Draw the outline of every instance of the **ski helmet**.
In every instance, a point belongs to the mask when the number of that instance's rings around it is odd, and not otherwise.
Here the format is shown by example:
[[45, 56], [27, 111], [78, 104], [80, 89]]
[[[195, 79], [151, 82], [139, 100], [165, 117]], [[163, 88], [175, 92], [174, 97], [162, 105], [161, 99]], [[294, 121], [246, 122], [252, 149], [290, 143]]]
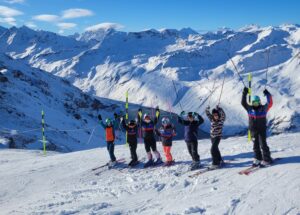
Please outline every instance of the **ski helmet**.
[[194, 118], [194, 113], [192, 112], [188, 112], [188, 117], [190, 118]]
[[130, 126], [132, 126], [136, 125], [136, 121], [134, 120], [130, 120], [129, 123]]
[[252, 104], [253, 103], [259, 103], [260, 104], [261, 103], [260, 98], [259, 96], [255, 95], [251, 97]]
[[106, 119], [106, 124], [109, 125], [111, 124], [111, 119], [109, 118]]
[[149, 114], [145, 113], [143, 119], [146, 120], [144, 119], [149, 119], [150, 121], [150, 117]]
[[212, 111], [212, 114], [219, 114], [219, 111], [218, 110], [214, 108]]
[[162, 120], [162, 125], [166, 125], [170, 124], [170, 121], [168, 117], [163, 117]]

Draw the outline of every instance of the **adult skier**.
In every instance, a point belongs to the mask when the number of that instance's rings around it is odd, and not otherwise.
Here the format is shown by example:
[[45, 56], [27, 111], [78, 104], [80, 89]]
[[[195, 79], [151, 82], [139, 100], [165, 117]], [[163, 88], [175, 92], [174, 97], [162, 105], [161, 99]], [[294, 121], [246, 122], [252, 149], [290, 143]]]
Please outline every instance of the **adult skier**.
[[131, 155], [131, 160], [128, 165], [131, 167], [132, 167], [138, 164], [138, 157], [136, 152], [137, 148], [137, 140], [138, 128], [137, 124], [135, 120], [130, 120], [127, 124], [124, 118], [125, 117], [120, 117], [123, 128], [127, 131], [127, 142], [129, 145], [129, 147]]
[[160, 129], [156, 129], [156, 134], [162, 138], [162, 142], [163, 148], [166, 158], [165, 166], [169, 166], [173, 164], [174, 162], [171, 152], [171, 150], [173, 138], [176, 134], [174, 125], [170, 122], [169, 118], [165, 117], [163, 117], [161, 123], [162, 123], [162, 127]]
[[[100, 125], [105, 129], [105, 137], [107, 144], [107, 149], [109, 153], [110, 158], [110, 162], [107, 164], [110, 166], [114, 166], [116, 163], [116, 158], [114, 154], [114, 142], [116, 137], [115, 134], [115, 130], [117, 127], [117, 123], [116, 119], [115, 120], [111, 120], [110, 118], [107, 118], [104, 123], [102, 119], [102, 117], [99, 113], [98, 117]], [[115, 115], [114, 113], [115, 119], [116, 117], [116, 113]]]
[[[191, 156], [193, 161], [190, 167], [190, 170], [194, 170], [200, 168], [200, 158], [198, 152], [198, 129], [200, 125], [204, 122], [204, 119], [197, 113], [193, 112], [189, 112], [187, 116], [187, 120], [183, 119], [183, 115], [186, 113], [183, 110], [178, 118], [179, 123], [184, 125], [185, 129], [184, 135], [187, 146], [189, 153]], [[194, 120], [196, 116], [198, 120]]]
[[[142, 120], [142, 111], [140, 108], [138, 111], [138, 121], [139, 125], [142, 129], [145, 147], [146, 153], [147, 153], [148, 161], [144, 164], [144, 168], [146, 168], [150, 166], [155, 165], [162, 163], [161, 157], [159, 152], [157, 150], [155, 135], [155, 125], [157, 124], [159, 117], [160, 113], [159, 108], [156, 108], [156, 113], [154, 121], [151, 118], [146, 112], [144, 115]], [[153, 157], [151, 151], [155, 154], [156, 157], [156, 161], [153, 160]]]
[[219, 168], [223, 162], [221, 154], [219, 148], [219, 144], [221, 140], [223, 127], [226, 116], [224, 110], [220, 107], [218, 106], [211, 111], [213, 112], [210, 112], [210, 108], [209, 105], [206, 109], [206, 114], [211, 123], [210, 133], [211, 141], [212, 144], [211, 149], [212, 163], [211, 168], [216, 169], [214, 168]]
[[246, 86], [243, 91], [242, 99], [241, 104], [246, 110], [248, 114], [249, 120], [249, 128], [251, 135], [253, 143], [254, 157], [253, 166], [260, 166], [258, 165], [264, 166], [268, 165], [272, 163], [272, 159], [270, 153], [270, 151], [266, 141], [267, 135], [267, 123], [266, 116], [273, 104], [272, 96], [266, 88], [263, 92], [267, 99], [267, 103], [264, 105], [261, 104], [260, 96], [252, 96], [251, 100], [253, 105], [249, 105], [247, 102], [247, 97], [248, 89]]

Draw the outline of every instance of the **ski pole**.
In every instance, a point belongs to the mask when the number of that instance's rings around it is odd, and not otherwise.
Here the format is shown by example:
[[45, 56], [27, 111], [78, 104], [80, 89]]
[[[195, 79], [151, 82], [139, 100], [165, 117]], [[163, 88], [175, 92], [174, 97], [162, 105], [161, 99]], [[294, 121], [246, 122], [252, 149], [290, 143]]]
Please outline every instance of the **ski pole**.
[[244, 86], [245, 88], [246, 86], [237, 68], [235, 64], [229, 54], [228, 52], [227, 54], [229, 58], [229, 59], [233, 65], [236, 72], [238, 74], [240, 79]]
[[222, 94], [223, 90], [223, 88], [225, 81], [225, 75], [224, 73], [223, 77], [224, 75], [222, 84], [221, 89], [221, 90], [218, 102], [218, 106], [219, 106]]
[[[290, 61], [287, 65], [288, 65], [296, 58], [297, 58], [300, 53], [300, 50]], [[300, 57], [300, 56], [299, 55], [299, 57]]]
[[268, 76], [269, 62], [270, 49], [267, 49], [267, 65], [266, 74], [266, 78], [265, 89], [266, 89], [268, 81]]
[[[172, 81], [175, 91], [177, 97], [177, 101], [179, 98], [175, 84], [173, 80]], [[180, 101], [178, 101], [181, 109], [182, 112], [183, 110], [183, 109]]]
[[212, 93], [213, 94], [215, 88], [216, 80], [215, 78], [212, 88], [211, 93], [209, 97], [209, 101], [208, 105], [210, 106], [211, 98]]

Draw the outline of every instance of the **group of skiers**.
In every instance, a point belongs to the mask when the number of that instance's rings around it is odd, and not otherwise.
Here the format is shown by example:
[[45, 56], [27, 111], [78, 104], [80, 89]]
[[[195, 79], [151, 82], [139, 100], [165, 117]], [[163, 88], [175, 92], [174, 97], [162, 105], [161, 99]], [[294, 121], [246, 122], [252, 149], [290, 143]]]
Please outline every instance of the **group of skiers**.
[[[116, 113], [113, 120], [108, 118], [103, 122], [101, 115], [97, 116], [105, 131], [105, 135], [107, 143], [107, 147], [110, 157], [109, 165], [113, 167], [116, 163], [116, 159], [114, 152], [115, 130], [120, 123], [126, 131], [127, 137], [127, 142], [129, 146], [132, 159], [128, 165], [132, 167], [139, 163], [138, 157], [136, 151], [139, 136], [143, 135], [145, 150], [147, 154], [147, 160], [144, 164], [145, 168], [163, 163], [161, 156], [157, 149], [156, 139], [155, 135], [160, 136], [166, 160], [164, 165], [171, 166], [174, 162], [171, 152], [173, 137], [176, 136], [176, 131], [174, 126], [168, 117], [163, 117], [161, 121], [162, 128], [157, 129], [156, 126], [160, 118], [160, 111], [158, 106], [155, 111], [155, 116], [151, 117], [148, 113], [143, 114], [141, 109], [138, 110], [137, 117], [127, 122], [123, 116], [119, 117]], [[262, 105], [259, 96], [251, 96], [251, 104], [247, 104], [247, 94], [249, 90], [246, 86], [243, 91], [241, 104], [246, 109], [249, 119], [249, 129], [253, 143], [254, 159], [253, 166], [271, 165], [272, 161], [269, 148], [266, 141], [267, 135], [267, 123], [266, 116], [273, 103], [271, 94], [265, 89], [263, 93], [267, 98], [267, 103]], [[205, 121], [198, 113], [192, 112], [185, 113], [183, 110], [178, 117], [178, 122], [184, 126], [184, 137], [188, 151], [192, 159], [190, 170], [200, 169], [200, 157], [198, 153], [198, 130], [200, 125]], [[210, 132], [211, 142], [211, 149], [212, 163], [210, 168], [220, 168], [224, 163], [219, 148], [226, 115], [223, 109], [218, 104], [211, 112], [209, 105], [206, 109], [205, 112], [211, 124]]]

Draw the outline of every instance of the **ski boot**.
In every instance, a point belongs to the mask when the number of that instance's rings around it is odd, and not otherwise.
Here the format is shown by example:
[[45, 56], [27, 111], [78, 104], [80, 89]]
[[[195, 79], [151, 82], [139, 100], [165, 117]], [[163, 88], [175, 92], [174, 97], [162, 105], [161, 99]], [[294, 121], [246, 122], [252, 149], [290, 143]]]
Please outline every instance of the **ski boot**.
[[212, 170], [218, 169], [221, 168], [221, 164], [217, 165], [219, 164], [211, 164], [208, 168]]
[[160, 158], [158, 158], [154, 163], [154, 165], [158, 165], [163, 163], [162, 159]]
[[131, 160], [128, 165], [129, 167], [133, 167], [137, 165], [139, 162], [138, 160]]
[[189, 169], [190, 169], [190, 171], [196, 170], [200, 168], [200, 161], [193, 161]]
[[260, 164], [262, 168], [263, 167], [266, 167], [271, 166], [272, 162], [272, 160], [268, 161], [263, 160]]
[[254, 160], [252, 164], [253, 167], [259, 167], [261, 164], [261, 160], [255, 159]]
[[108, 168], [110, 169], [114, 167], [115, 165], [116, 167], [117, 161], [109, 161], [108, 164]]
[[170, 166], [174, 164], [176, 162], [173, 160], [171, 161], [166, 161], [164, 164], [164, 166]]
[[154, 161], [151, 159], [152, 160], [148, 160], [144, 165], [144, 168], [147, 168], [154, 165]]

